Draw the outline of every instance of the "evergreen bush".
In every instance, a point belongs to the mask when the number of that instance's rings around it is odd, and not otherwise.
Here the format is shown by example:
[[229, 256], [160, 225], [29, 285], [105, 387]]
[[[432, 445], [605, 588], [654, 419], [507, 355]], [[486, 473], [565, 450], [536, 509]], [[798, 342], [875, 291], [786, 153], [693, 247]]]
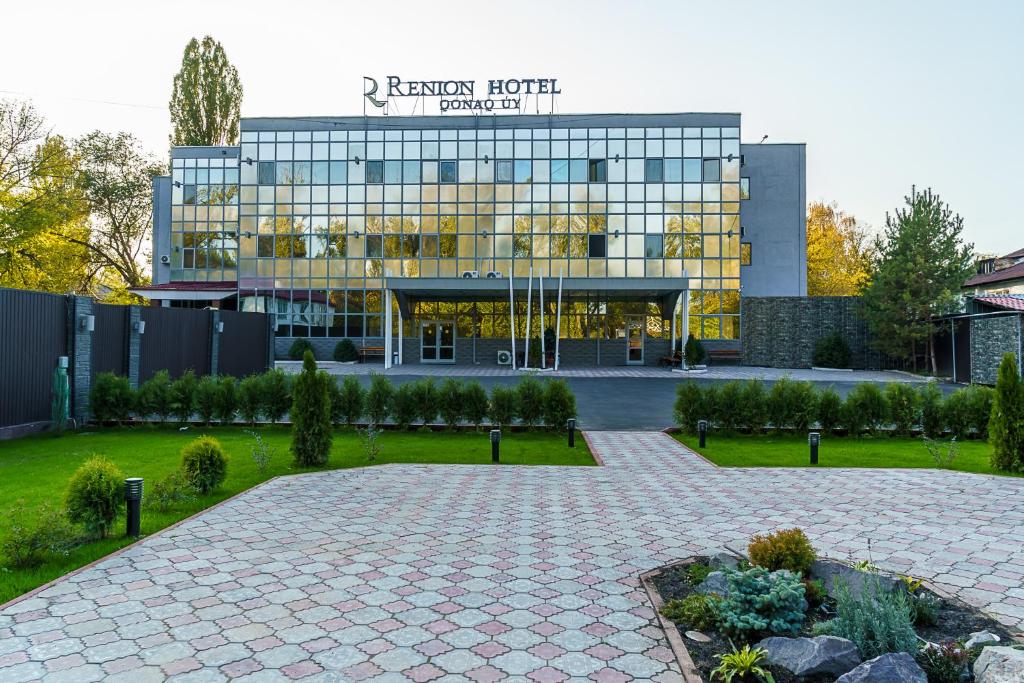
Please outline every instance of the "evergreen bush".
[[523, 424], [528, 427], [533, 427], [543, 419], [544, 403], [544, 393], [543, 388], [538, 380], [531, 376], [526, 376], [520, 380], [515, 389], [518, 416]]
[[492, 424], [496, 427], [511, 427], [516, 417], [517, 398], [515, 389], [495, 384], [491, 391], [489, 410], [489, 416]]
[[222, 424], [230, 424], [234, 423], [238, 407], [238, 382], [233, 376], [227, 375], [221, 375], [217, 381], [218, 389], [215, 405], [214, 415], [217, 421]]
[[359, 421], [363, 415], [366, 398], [366, 393], [357, 377], [351, 376], [346, 376], [341, 386], [340, 407], [340, 412], [346, 424], [350, 425]]
[[796, 409], [793, 382], [788, 376], [783, 376], [773, 383], [767, 397], [767, 406], [768, 418], [777, 432], [792, 428], [795, 421]]
[[328, 376], [326, 382], [330, 407], [330, 418], [332, 425], [339, 425], [345, 422], [344, 403], [344, 398], [340, 387], [336, 378], [326, 373], [323, 373]]
[[723, 430], [728, 433], [734, 432], [738, 428], [743, 391], [743, 386], [741, 382], [734, 380], [722, 384], [717, 401], [717, 420]]
[[29, 569], [37, 567], [53, 557], [67, 556], [78, 543], [79, 539], [63, 511], [45, 504], [39, 508], [28, 510], [21, 506], [9, 511], [7, 516], [8, 530], [0, 544], [0, 549], [7, 565], [20, 569]]
[[908, 593], [901, 590], [887, 590], [881, 586], [877, 577], [870, 577], [856, 598], [845, 583], [839, 582], [836, 593], [836, 618], [816, 624], [814, 630], [816, 635], [829, 635], [844, 638], [853, 642], [857, 647], [863, 660], [871, 659], [887, 653], [904, 652], [915, 654], [918, 648], [917, 638], [913, 626], [913, 611]]
[[570, 418], [576, 417], [576, 399], [566, 381], [558, 379], [547, 380], [544, 392], [543, 412], [544, 420], [550, 429], [559, 430], [565, 429]]
[[392, 385], [387, 378], [374, 372], [371, 376], [371, 384], [366, 396], [365, 413], [373, 425], [381, 425], [389, 416], [390, 412], [391, 398], [393, 391]]
[[289, 347], [288, 355], [291, 360], [302, 360], [306, 351], [313, 352], [313, 347], [310, 341], [305, 338], [296, 338]]
[[794, 528], [761, 535], [753, 536], [748, 546], [749, 557], [752, 564], [772, 571], [783, 569], [806, 577], [817, 556], [808, 538], [800, 528]]
[[789, 395], [793, 406], [792, 421], [792, 428], [799, 433], [806, 432], [819, 417], [819, 395], [813, 384], [808, 381], [798, 381], [791, 384]]
[[677, 385], [676, 392], [676, 398], [673, 409], [676, 423], [685, 434], [697, 434], [697, 424], [700, 419], [707, 419], [704, 407], [703, 393], [700, 386], [695, 382], [691, 380]]
[[832, 433], [843, 421], [842, 400], [838, 393], [830, 386], [822, 390], [818, 395], [817, 416], [817, 421], [820, 428], [825, 434]]
[[391, 407], [390, 411], [394, 424], [398, 429], [405, 430], [416, 420], [418, 413], [418, 408], [415, 382], [406, 382], [396, 386], [391, 395]]
[[839, 331], [834, 331], [817, 340], [812, 356], [812, 362], [815, 367], [838, 368], [846, 369], [851, 367], [851, 351], [846, 340]]
[[194, 411], [197, 382], [193, 369], [188, 369], [182, 376], [172, 382], [171, 390], [172, 398], [172, 412], [180, 423], [185, 423], [190, 421]]
[[808, 604], [805, 598], [805, 588], [799, 576], [785, 570], [771, 572], [761, 567], [753, 567], [744, 571], [725, 570], [729, 593], [719, 604], [719, 615], [720, 628], [725, 634], [744, 642], [750, 642], [764, 635], [795, 635], [803, 624]]
[[207, 436], [201, 436], [182, 447], [182, 472], [189, 483], [195, 490], [204, 495], [209, 493], [218, 488], [226, 478], [228, 459], [219, 442], [214, 438]]
[[902, 436], [909, 436], [911, 432], [920, 422], [918, 395], [914, 388], [905, 383], [889, 383], [885, 390], [885, 397], [889, 410], [888, 421], [892, 424], [895, 435]]
[[169, 374], [167, 370], [159, 370], [152, 378], [141, 384], [137, 394], [137, 410], [142, 417], [156, 416], [162, 424], [172, 413], [173, 407], [172, 384]]
[[971, 398], [967, 389], [959, 389], [954, 391], [946, 397], [942, 409], [945, 423], [948, 427], [952, 436], [961, 441], [969, 437], [973, 426], [970, 402]]
[[941, 391], [934, 382], [929, 382], [919, 388], [919, 403], [921, 414], [921, 424], [923, 435], [933, 439], [941, 437], [945, 429], [945, 419], [943, 407], [943, 396]]
[[203, 424], [209, 425], [212, 421], [216, 410], [216, 406], [218, 391], [218, 387], [216, 379], [211, 376], [204, 376], [196, 383], [195, 396], [195, 412]]
[[355, 345], [352, 340], [348, 338], [344, 338], [337, 343], [333, 351], [333, 360], [340, 362], [352, 362], [358, 360], [358, 353]]
[[243, 420], [252, 426], [262, 417], [263, 395], [263, 383], [261, 375], [254, 374], [246, 377], [239, 383], [238, 392], [238, 410]]
[[183, 472], [179, 469], [148, 485], [144, 495], [144, 504], [160, 512], [166, 512], [178, 506], [194, 502], [196, 490]]
[[261, 412], [265, 418], [274, 423], [281, 421], [287, 413], [292, 403], [291, 390], [291, 379], [282, 369], [277, 368], [268, 371], [263, 374], [260, 381], [261, 397]]
[[463, 400], [463, 389], [461, 383], [454, 378], [448, 377], [442, 383], [437, 393], [438, 408], [442, 419], [449, 428], [454, 428], [458, 426], [463, 416], [464, 411]]
[[468, 382], [463, 390], [464, 414], [466, 420], [478, 428], [484, 421], [487, 417], [489, 406], [487, 393], [479, 382], [475, 381]]
[[702, 415], [698, 415], [698, 419], [707, 419], [710, 425], [721, 425], [722, 421], [721, 417], [724, 412], [721, 386], [716, 383], [709, 383], [702, 387]]
[[435, 422], [438, 414], [439, 406], [439, 396], [433, 378], [429, 377], [422, 377], [413, 384], [414, 393], [417, 405], [417, 416], [420, 422], [425, 426]]
[[966, 388], [969, 398], [969, 405], [970, 423], [977, 437], [981, 439], [989, 439], [989, 424], [995, 392], [991, 387], [975, 385]]
[[322, 467], [328, 463], [333, 435], [329, 387], [331, 380], [330, 376], [323, 372], [318, 372], [312, 351], [306, 350], [303, 359], [303, 368], [294, 381], [292, 393], [293, 397], [290, 415], [292, 422], [292, 450], [295, 466], [300, 467]]
[[753, 434], [760, 434], [764, 431], [768, 418], [768, 396], [761, 381], [754, 379], [746, 382], [741, 392], [739, 409], [741, 424]]
[[65, 498], [65, 507], [68, 519], [73, 523], [82, 525], [90, 536], [101, 538], [106, 537], [117, 516], [124, 498], [124, 476], [118, 468], [108, 460], [100, 456], [94, 456], [79, 467], [71, 479]]
[[1005, 471], [1018, 472], [1024, 470], [1024, 389], [1014, 354], [1006, 353], [1000, 363], [992, 406], [989, 427], [989, 439], [993, 448], [991, 463], [994, 468]]
[[112, 373], [103, 372], [96, 375], [93, 381], [89, 396], [89, 407], [94, 419], [101, 423], [108, 422], [114, 422], [121, 423], [127, 420], [134, 406], [135, 401], [134, 393], [127, 377], [119, 376]]
[[702, 364], [705, 360], [707, 356], [706, 351], [701, 341], [696, 339], [693, 334], [689, 334], [684, 345], [683, 355], [687, 366], [693, 366]]
[[858, 436], [866, 427], [873, 435], [888, 418], [889, 410], [885, 396], [880, 388], [871, 382], [865, 382], [857, 385], [850, 391], [844, 404], [845, 419], [851, 436]]

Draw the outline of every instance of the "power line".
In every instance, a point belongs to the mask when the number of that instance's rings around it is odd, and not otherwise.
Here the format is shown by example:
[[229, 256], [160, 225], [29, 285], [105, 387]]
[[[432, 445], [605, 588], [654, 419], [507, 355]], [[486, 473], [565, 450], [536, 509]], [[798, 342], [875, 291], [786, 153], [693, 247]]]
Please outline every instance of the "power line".
[[114, 106], [149, 109], [160, 110], [166, 110], [167, 106], [161, 106], [145, 104], [120, 102], [114, 101], [72, 97], [25, 92], [23, 91], [6, 90], [0, 89], [0, 93], [10, 94], [31, 97], [49, 98]]

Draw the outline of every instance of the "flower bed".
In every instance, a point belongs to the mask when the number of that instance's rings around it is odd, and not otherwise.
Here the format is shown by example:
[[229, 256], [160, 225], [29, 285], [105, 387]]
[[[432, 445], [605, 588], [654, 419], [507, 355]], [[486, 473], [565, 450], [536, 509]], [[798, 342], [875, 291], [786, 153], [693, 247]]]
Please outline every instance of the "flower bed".
[[[687, 683], [726, 680], [724, 674], [733, 671], [732, 681], [831, 683], [869, 660], [903, 667], [907, 677], [888, 679], [940, 683], [958, 681], [961, 672], [969, 672], [985, 645], [1014, 645], [1019, 637], [988, 616], [957, 599], [912, 578], [887, 575], [866, 562], [855, 566], [832, 560], [798, 557], [805, 571], [775, 569], [788, 558], [785, 547], [781, 554], [751, 553], [754, 558], [773, 567], [757, 567], [731, 553], [691, 557], [642, 575], [642, 582], [658, 612]], [[971, 636], [984, 632], [1000, 639], [994, 643], [989, 636]], [[856, 680], [874, 680], [877, 673]], [[724, 662], [727, 669], [714, 673]]]

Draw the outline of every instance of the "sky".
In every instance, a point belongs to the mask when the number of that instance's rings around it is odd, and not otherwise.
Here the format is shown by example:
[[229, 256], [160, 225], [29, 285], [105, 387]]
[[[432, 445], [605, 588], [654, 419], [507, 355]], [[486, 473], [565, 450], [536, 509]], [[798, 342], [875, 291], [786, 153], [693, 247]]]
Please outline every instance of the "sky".
[[242, 116], [317, 116], [362, 114], [363, 75], [426, 80], [555, 77], [561, 89], [558, 112], [741, 112], [743, 142], [806, 142], [808, 201], [833, 201], [875, 232], [884, 228], [886, 214], [901, 205], [913, 186], [934, 188], [964, 220], [964, 236], [981, 253], [1005, 253], [1024, 246], [1024, 220], [1002, 204], [1022, 190], [1019, 159], [1024, 155], [1024, 140], [1017, 130], [1024, 107], [1024, 2], [790, 1], [531, 1], [336, 2], [235, 0], [122, 2], [99, 0], [68, 2], [0, 0], [0, 98], [31, 99], [55, 132], [74, 137], [95, 129], [132, 132], [155, 155], [166, 158], [170, 123], [166, 106], [186, 42], [209, 33], [223, 44], [245, 87]]

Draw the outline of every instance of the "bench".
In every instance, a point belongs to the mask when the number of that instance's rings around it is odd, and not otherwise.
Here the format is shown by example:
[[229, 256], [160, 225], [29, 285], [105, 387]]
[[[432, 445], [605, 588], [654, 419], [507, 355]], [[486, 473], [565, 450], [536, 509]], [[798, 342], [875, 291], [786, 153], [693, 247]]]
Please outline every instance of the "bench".
[[670, 356], [662, 356], [659, 360], [659, 366], [664, 366], [670, 368], [680, 366], [682, 359], [682, 354], [678, 353], [678, 352]]
[[709, 361], [721, 361], [732, 362], [738, 364], [741, 357], [741, 351], [738, 349], [712, 349], [708, 351]]
[[357, 352], [360, 362], [365, 362], [367, 358], [374, 357], [384, 358], [385, 350], [383, 346], [365, 346], [365, 345], [357, 349]]

